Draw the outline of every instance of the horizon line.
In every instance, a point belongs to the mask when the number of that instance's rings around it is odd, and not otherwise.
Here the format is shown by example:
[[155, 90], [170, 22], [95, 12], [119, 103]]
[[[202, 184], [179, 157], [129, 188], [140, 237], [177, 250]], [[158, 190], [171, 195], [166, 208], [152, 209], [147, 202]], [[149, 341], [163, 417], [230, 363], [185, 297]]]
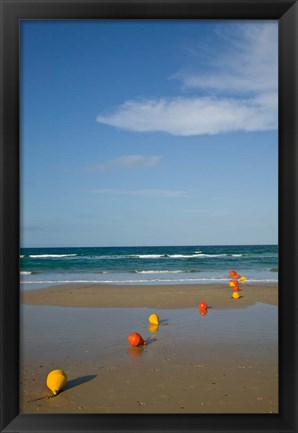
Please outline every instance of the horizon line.
[[129, 248], [144, 247], [148, 248], [161, 247], [207, 247], [211, 246], [216, 247], [228, 246], [226, 247], [253, 246], [278, 246], [278, 243], [261, 243], [259, 244], [189, 244], [185, 245], [181, 244], [153, 245], [120, 245], [114, 246], [116, 245], [92, 246], [33, 246], [27, 247], [21, 246], [20, 249], [25, 248], [29, 249], [40, 248], [45, 248], [43, 249], [50, 248], [54, 249], [63, 248]]

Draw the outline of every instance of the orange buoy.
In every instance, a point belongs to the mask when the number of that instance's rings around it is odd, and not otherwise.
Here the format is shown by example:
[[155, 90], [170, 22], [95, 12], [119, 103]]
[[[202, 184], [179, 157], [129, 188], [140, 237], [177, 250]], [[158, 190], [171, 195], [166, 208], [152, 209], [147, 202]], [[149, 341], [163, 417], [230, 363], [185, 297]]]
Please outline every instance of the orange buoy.
[[204, 302], [200, 302], [199, 306], [200, 310], [207, 310], [207, 304]]
[[229, 274], [230, 274], [230, 278], [231, 276], [232, 278], [237, 276], [238, 275], [236, 271], [235, 270], [231, 270]]
[[237, 273], [235, 277], [239, 279], [242, 277]]
[[135, 346], [146, 345], [147, 343], [147, 342], [143, 340], [143, 339], [140, 334], [136, 333], [133, 333], [128, 336], [128, 340], [131, 345], [132, 346], [137, 347]]
[[240, 287], [236, 285], [233, 287], [233, 291], [236, 292], [240, 290], [239, 288]]

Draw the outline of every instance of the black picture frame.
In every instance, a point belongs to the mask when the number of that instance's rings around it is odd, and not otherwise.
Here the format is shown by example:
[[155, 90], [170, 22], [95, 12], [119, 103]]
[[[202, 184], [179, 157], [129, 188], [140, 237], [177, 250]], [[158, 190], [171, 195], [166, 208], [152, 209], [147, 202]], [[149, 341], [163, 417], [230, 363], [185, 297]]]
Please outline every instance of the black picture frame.
[[[297, 169], [298, 107], [297, 103], [298, 57], [298, 6], [296, 1], [282, 0], [212, 0], [126, 1], [74, 0], [56, 1], [0, 0], [1, 12], [1, 160], [0, 172], [1, 180], [0, 232], [1, 252], [1, 303], [1, 373], [0, 432], [105, 432], [109, 431], [122, 432], [189, 432], [209, 432], [213, 431], [224, 432], [298, 432], [297, 413], [298, 402], [297, 397], [297, 266]], [[43, 414], [37, 415], [19, 414], [19, 240], [20, 182], [19, 165], [19, 22], [24, 19], [234, 19], [275, 19], [279, 21], [279, 312], [279, 414], [177, 415], [85, 414]]]

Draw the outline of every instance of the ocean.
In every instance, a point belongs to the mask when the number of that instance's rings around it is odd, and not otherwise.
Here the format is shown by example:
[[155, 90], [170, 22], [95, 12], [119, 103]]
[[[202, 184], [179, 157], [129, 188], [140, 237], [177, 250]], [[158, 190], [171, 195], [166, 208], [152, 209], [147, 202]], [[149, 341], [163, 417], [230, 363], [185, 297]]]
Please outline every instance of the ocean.
[[20, 252], [20, 271], [21, 289], [25, 290], [49, 286], [55, 284], [78, 283], [95, 283], [124, 285], [169, 284], [192, 284], [225, 283], [229, 281], [229, 270], [236, 270], [239, 274], [247, 276], [247, 282], [258, 282], [263, 283], [278, 282], [278, 245], [238, 246], [170, 246], [120, 247], [36, 248], [22, 248]]

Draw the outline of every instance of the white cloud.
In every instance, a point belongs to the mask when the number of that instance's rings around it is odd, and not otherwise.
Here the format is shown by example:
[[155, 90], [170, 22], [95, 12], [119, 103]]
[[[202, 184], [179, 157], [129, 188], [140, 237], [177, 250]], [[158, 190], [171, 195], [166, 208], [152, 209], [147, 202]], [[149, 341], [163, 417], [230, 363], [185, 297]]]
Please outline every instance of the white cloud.
[[183, 197], [185, 198], [190, 197], [189, 193], [185, 191], [175, 190], [153, 189], [140, 189], [136, 190], [118, 189], [97, 189], [90, 192], [95, 193], [113, 195], [121, 195], [136, 196], [164, 198]]
[[111, 169], [120, 167], [125, 168], [134, 168], [153, 167], [157, 165], [160, 161], [160, 157], [158, 156], [131, 155], [125, 155], [98, 165], [93, 166], [91, 169], [95, 171], [107, 171]]
[[163, 132], [179, 136], [189, 136], [209, 134], [217, 134], [238, 131], [251, 132], [277, 129], [278, 107], [277, 87], [278, 83], [278, 36], [276, 23], [268, 22], [264, 23], [244, 23], [232, 25], [216, 26], [217, 43], [214, 42], [214, 34], [210, 45], [198, 48], [199, 69], [197, 59], [192, 62], [192, 70], [181, 70], [172, 77], [180, 81], [184, 90], [192, 91], [192, 97], [184, 96], [138, 100], [129, 100], [116, 107], [112, 112], [98, 115], [97, 122], [131, 131], [144, 132]]
[[200, 89], [219, 92], [225, 94], [229, 93], [236, 94], [259, 93], [277, 91], [278, 79], [278, 29], [276, 23], [261, 23], [257, 24], [253, 23], [241, 24], [223, 27], [217, 26], [218, 44], [225, 42], [221, 50], [216, 52], [213, 56], [201, 54], [200, 60], [207, 72], [201, 73], [199, 67], [192, 70], [180, 71], [172, 76], [180, 81], [185, 88]]
[[277, 101], [274, 94], [265, 94], [254, 98], [248, 99], [210, 97], [179, 98], [137, 101], [129, 101], [118, 107], [113, 114], [98, 116], [97, 121], [113, 126], [129, 130], [141, 132], [157, 131], [169, 133], [175, 135], [186, 136], [208, 134], [216, 134], [235, 131], [259, 131], [277, 128]]

